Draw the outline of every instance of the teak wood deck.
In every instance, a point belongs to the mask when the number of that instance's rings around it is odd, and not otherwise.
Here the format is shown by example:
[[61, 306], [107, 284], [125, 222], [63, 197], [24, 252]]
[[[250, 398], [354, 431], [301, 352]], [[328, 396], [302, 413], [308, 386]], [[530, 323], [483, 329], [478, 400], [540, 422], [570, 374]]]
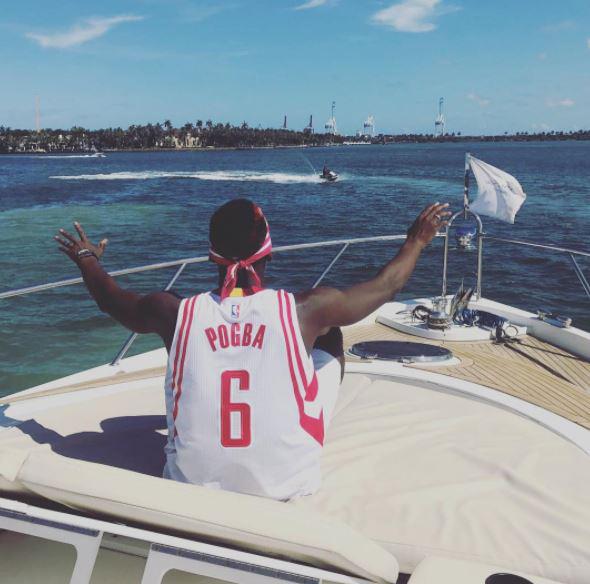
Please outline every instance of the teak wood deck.
[[[539, 406], [590, 429], [590, 362], [528, 335], [519, 338], [516, 342], [498, 343], [493, 341], [467, 342], [452, 342], [436, 341], [412, 336], [392, 329], [383, 324], [374, 324], [351, 327], [344, 330], [345, 349], [357, 342], [372, 340], [385, 340], [408, 341], [433, 344], [446, 347], [462, 362], [457, 365], [429, 365], [428, 369], [438, 373], [473, 382], [514, 396]], [[347, 356], [347, 360], [356, 361], [360, 359]], [[418, 369], [424, 366], [412, 365]]]

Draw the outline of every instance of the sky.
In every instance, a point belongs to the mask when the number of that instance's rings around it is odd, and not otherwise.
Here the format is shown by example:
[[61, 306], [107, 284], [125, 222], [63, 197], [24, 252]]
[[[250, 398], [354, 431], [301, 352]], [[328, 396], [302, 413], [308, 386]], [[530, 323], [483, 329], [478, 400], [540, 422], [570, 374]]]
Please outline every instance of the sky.
[[590, 129], [590, 0], [190, 0], [58, 0], [3, 0], [0, 15], [0, 124], [16, 128], [35, 127], [35, 95], [40, 97], [42, 127], [67, 128], [77, 125], [93, 128], [171, 121], [177, 126], [200, 119], [278, 128], [287, 114], [289, 128], [301, 129], [313, 113], [315, 128], [323, 128], [334, 100], [339, 131], [354, 134], [367, 116], [374, 115], [378, 133], [432, 133], [439, 99], [444, 96], [447, 131], [467, 134]]

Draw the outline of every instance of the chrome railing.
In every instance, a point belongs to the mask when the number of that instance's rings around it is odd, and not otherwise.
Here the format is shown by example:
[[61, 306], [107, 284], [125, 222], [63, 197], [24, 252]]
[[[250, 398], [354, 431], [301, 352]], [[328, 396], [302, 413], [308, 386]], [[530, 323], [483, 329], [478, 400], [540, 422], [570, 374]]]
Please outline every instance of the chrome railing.
[[[405, 240], [406, 234], [401, 235], [387, 235], [361, 238], [341, 239], [274, 247], [273, 253], [340, 246], [339, 250], [326, 266], [314, 283], [312, 287], [317, 287], [326, 277], [350, 245]], [[568, 254], [573, 265], [576, 274], [586, 294], [590, 297], [590, 285], [575, 256], [590, 258], [590, 253], [563, 247], [541, 244], [520, 240], [496, 237], [482, 234], [482, 238], [486, 240], [525, 246], [561, 253]], [[170, 290], [188, 265], [208, 262], [209, 256], [197, 256], [172, 261], [162, 262], [108, 272], [112, 276], [118, 276], [134, 274], [176, 267], [176, 271], [163, 290]], [[82, 278], [71, 278], [53, 282], [11, 290], [0, 293], [0, 300], [84, 283]], [[127, 338], [111, 362], [111, 365], [116, 365], [123, 359], [139, 334], [133, 332]], [[447, 253], [449, 238], [446, 232], [438, 235], [445, 238], [445, 257]], [[478, 258], [478, 279], [481, 280], [481, 258]]]
[[[132, 332], [128, 337], [110, 364], [115, 365], [119, 363], [124, 357], [127, 353], [136, 339], [140, 333]], [[169, 291], [175, 283], [182, 273], [188, 264], [183, 262], [178, 268], [174, 274], [165, 287], [163, 291]]]
[[[402, 240], [406, 238], [405, 234], [403, 235], [389, 235], [364, 238], [342, 239], [274, 247], [273, 254], [279, 252], [344, 245], [348, 246], [356, 244], [389, 241]], [[209, 261], [209, 256], [198, 256], [189, 258], [157, 263], [141, 266], [113, 271], [108, 273], [113, 277], [139, 273], [175, 267], [186, 266], [193, 264], [202, 263]], [[49, 283], [21, 288], [0, 293], [0, 299], [4, 299], [83, 283], [83, 279], [79, 277], [77, 278], [71, 278]]]
[[521, 240], [488, 236], [486, 234], [485, 239], [493, 241], [508, 243], [556, 252], [568, 254], [572, 263], [574, 270], [579, 281], [587, 296], [590, 298], [590, 285], [581, 268], [575, 256], [577, 256], [590, 258], [590, 253], [563, 247], [535, 243]]
[[536, 248], [571, 254], [575, 256], [590, 257], [590, 252], [585, 252], [568, 248], [544, 244], [540, 244], [522, 240], [505, 238], [490, 236], [486, 234], [485, 239], [489, 241], [495, 241], [514, 244]]

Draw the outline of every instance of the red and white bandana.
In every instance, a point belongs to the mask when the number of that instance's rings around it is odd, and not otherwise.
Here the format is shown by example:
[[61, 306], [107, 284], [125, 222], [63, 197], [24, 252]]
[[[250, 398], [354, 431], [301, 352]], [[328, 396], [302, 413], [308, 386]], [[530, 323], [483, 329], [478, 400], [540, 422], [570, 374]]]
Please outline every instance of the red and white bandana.
[[261, 281], [252, 264], [272, 253], [272, 245], [268, 223], [260, 207], [256, 207], [255, 213], [263, 218], [266, 226], [266, 236], [261, 246], [257, 251], [247, 258], [240, 260], [225, 257], [215, 251], [210, 245], [209, 256], [212, 261], [220, 265], [227, 266], [226, 276], [221, 291], [221, 298], [222, 300], [230, 296], [237, 284], [238, 274], [239, 270], [243, 269], [250, 273], [254, 284], [251, 288], [255, 291], [260, 290], [262, 286]]

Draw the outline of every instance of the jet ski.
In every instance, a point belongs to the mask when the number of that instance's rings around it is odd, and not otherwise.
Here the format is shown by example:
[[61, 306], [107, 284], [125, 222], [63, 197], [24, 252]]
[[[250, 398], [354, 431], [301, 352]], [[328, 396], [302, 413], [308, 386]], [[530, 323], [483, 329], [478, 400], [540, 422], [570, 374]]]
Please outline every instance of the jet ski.
[[319, 176], [320, 179], [326, 182], [334, 182], [338, 179], [338, 175], [335, 171], [330, 170], [326, 167], [325, 166], [322, 172]]

